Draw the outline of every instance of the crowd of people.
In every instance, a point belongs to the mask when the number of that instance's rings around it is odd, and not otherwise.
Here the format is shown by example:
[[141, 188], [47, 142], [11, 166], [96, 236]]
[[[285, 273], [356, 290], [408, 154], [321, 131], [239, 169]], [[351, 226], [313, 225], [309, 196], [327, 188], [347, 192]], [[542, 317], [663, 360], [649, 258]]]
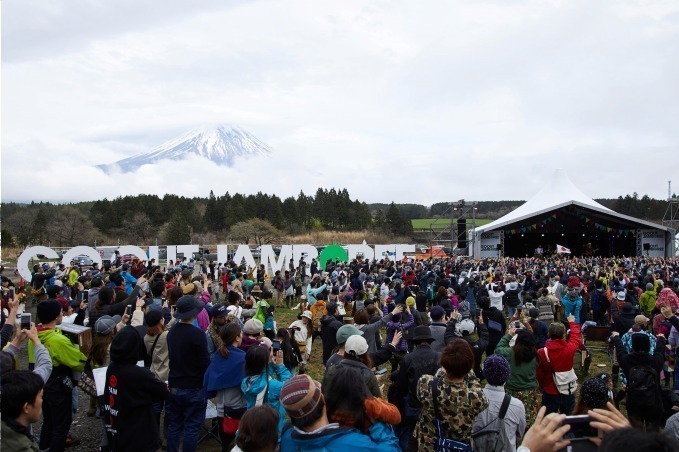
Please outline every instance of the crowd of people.
[[[679, 259], [576, 257], [476, 259], [456, 256], [422, 261], [356, 260], [349, 262], [291, 262], [287, 268], [269, 274], [264, 266], [250, 268], [242, 263], [180, 262], [161, 267], [154, 262], [127, 261], [117, 254], [112, 261], [86, 270], [46, 264], [35, 266], [30, 287], [2, 276], [2, 385], [2, 449], [62, 451], [75, 440], [69, 433], [78, 396], [89, 398], [89, 415], [100, 419], [100, 451], [197, 451], [208, 405], [214, 403], [222, 451], [316, 451], [355, 447], [365, 450], [511, 451], [574, 450], [679, 450], [679, 378], [673, 370], [674, 353], [679, 345]], [[590, 367], [593, 351], [590, 335], [605, 333], [601, 347], [612, 362], [612, 373], [595, 373]], [[66, 322], [91, 328], [92, 345], [86, 354], [61, 331]], [[306, 371], [315, 358], [326, 369], [315, 379]], [[291, 309], [298, 319], [280, 326], [281, 308]], [[19, 369], [17, 357], [27, 341], [28, 369]], [[34, 438], [32, 424], [43, 420], [38, 439]], [[26, 312], [35, 308], [35, 322], [24, 322]]]

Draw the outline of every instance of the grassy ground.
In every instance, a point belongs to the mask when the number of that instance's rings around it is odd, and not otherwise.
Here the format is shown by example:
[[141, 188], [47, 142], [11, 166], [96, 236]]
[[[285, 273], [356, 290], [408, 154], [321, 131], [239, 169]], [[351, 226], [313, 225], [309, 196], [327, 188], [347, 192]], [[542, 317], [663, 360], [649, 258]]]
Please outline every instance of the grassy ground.
[[[414, 229], [429, 229], [435, 220], [434, 227], [445, 227], [450, 225], [451, 219], [449, 218], [441, 218], [437, 219], [433, 218], [426, 219], [415, 219], [411, 220]], [[482, 219], [476, 218], [476, 226], [481, 226], [491, 222], [493, 220], [487, 219]], [[471, 218], [466, 220], [468, 227], [472, 223]]]

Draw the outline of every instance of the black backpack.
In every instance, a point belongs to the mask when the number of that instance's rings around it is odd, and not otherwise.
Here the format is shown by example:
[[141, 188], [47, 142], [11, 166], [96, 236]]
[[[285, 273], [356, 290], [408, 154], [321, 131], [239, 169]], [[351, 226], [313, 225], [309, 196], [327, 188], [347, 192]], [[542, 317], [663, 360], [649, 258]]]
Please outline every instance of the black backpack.
[[661, 393], [658, 373], [652, 367], [645, 365], [638, 365], [631, 368], [628, 378], [627, 387], [627, 404], [628, 408], [653, 409], [661, 406]]
[[520, 291], [516, 290], [508, 290], [506, 293], [506, 305], [510, 307], [516, 307], [520, 304], [520, 300], [518, 295]]

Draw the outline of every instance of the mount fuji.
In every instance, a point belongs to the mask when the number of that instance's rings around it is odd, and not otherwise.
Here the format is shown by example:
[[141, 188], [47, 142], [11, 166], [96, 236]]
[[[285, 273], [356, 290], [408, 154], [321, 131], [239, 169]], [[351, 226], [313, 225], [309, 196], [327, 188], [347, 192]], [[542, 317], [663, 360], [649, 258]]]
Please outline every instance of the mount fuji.
[[110, 164], [96, 165], [108, 174], [115, 172], [133, 172], [142, 165], [155, 163], [165, 160], [180, 160], [192, 155], [198, 155], [222, 166], [233, 166], [237, 159], [246, 159], [271, 153], [272, 149], [266, 144], [247, 131], [237, 126], [220, 125], [209, 128], [192, 130], [184, 135], [166, 142], [149, 152], [135, 155]]

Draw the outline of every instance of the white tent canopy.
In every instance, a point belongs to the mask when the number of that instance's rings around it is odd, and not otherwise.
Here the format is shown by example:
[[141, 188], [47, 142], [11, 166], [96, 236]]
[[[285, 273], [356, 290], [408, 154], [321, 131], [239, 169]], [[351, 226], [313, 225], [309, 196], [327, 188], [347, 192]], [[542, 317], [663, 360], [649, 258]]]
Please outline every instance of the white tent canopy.
[[598, 203], [584, 193], [574, 185], [563, 169], [557, 169], [551, 178], [545, 184], [541, 190], [529, 200], [508, 214], [492, 222], [476, 228], [477, 233], [499, 229], [510, 224], [573, 204], [582, 207], [590, 209], [642, 225], [657, 229], [668, 231], [669, 229], [660, 225], [642, 220], [618, 213]]
[[[505, 230], [518, 224], [526, 223], [532, 218], [572, 206], [591, 211], [618, 224], [626, 224], [625, 229], [631, 228], [635, 230], [638, 238], [636, 245], [637, 255], [642, 254], [641, 250], [649, 250], [658, 257], [672, 255], [674, 247], [674, 231], [661, 225], [618, 213], [600, 204], [582, 192], [570, 179], [564, 170], [556, 170], [553, 175], [545, 182], [542, 189], [525, 203], [506, 215], [492, 222], [469, 231], [469, 238], [473, 243], [469, 250], [471, 255], [478, 257], [498, 257], [504, 248]], [[558, 232], [570, 232], [566, 230]], [[513, 245], [515, 252], [517, 247]]]

